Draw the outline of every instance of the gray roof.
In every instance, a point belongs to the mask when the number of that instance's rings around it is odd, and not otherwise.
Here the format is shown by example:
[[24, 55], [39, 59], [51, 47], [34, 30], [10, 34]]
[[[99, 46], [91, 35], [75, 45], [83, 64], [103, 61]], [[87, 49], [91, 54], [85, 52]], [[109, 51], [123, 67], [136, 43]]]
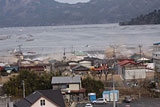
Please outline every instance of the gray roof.
[[81, 81], [81, 76], [72, 76], [70, 77], [52, 77], [51, 85], [52, 84], [59, 84], [72, 83], [80, 83]]
[[40, 91], [36, 91], [31, 94], [25, 98], [20, 101], [15, 103], [14, 106], [15, 107], [29, 107], [33, 104], [40, 98], [44, 96], [45, 97], [56, 104], [60, 107], [65, 107], [65, 105], [63, 97], [60, 90], [38, 90]]

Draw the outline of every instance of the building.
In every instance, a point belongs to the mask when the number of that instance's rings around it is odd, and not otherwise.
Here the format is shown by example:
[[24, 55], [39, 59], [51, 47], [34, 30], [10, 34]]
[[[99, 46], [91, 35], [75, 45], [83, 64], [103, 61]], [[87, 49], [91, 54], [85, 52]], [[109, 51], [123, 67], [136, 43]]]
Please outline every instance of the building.
[[65, 107], [65, 105], [63, 97], [60, 90], [38, 90], [40, 91], [36, 91], [31, 94], [18, 102], [17, 101], [14, 105], [14, 107]]
[[82, 75], [85, 74], [89, 74], [91, 71], [89, 68], [81, 65], [78, 65], [74, 67], [73, 66], [72, 71], [73, 73]]
[[55, 89], [61, 89], [62, 92], [66, 100], [67, 99], [69, 101], [71, 100], [76, 101], [83, 100], [85, 95], [85, 92], [86, 90], [82, 88], [81, 81], [81, 76], [72, 76], [68, 77], [52, 77], [52, 82], [51, 80], [52, 88]]
[[155, 68], [156, 72], [160, 72], [160, 42], [158, 43], [154, 43], [153, 46], [153, 51], [152, 55], [153, 61], [155, 65]]
[[42, 71], [51, 72], [51, 65], [47, 64], [49, 65], [44, 64], [46, 65], [41, 65], [27, 66], [22, 66], [21, 65], [20, 70], [24, 70], [35, 71], [39, 73], [44, 72]]
[[145, 79], [146, 77], [146, 65], [141, 64], [137, 63], [133, 62], [135, 61], [127, 60], [121, 60], [123, 61], [119, 61], [118, 64], [120, 65], [118, 69], [120, 70], [118, 70], [119, 74], [121, 74], [124, 79], [127, 80], [141, 79]]

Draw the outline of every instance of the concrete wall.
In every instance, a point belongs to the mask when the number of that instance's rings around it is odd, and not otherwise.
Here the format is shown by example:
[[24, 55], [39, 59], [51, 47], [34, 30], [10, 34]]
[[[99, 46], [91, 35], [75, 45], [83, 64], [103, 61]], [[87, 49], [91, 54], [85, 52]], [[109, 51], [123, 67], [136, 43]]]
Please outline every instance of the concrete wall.
[[66, 90], [79, 90], [80, 89], [80, 85], [78, 84], [69, 84], [69, 88], [66, 88]]
[[125, 70], [125, 79], [145, 79], [146, 77], [146, 70], [144, 69], [134, 69], [132, 70]]
[[[81, 85], [77, 83], [78, 84], [69, 84], [69, 88], [63, 88], [63, 90], [80, 90], [81, 86]], [[52, 85], [52, 88], [54, 89], [58, 89], [62, 86], [60, 85]], [[66, 83], [66, 85], [67, 85], [67, 84]]]
[[[48, 100], [43, 97], [42, 97], [34, 103], [31, 107], [59, 107], [57, 106], [56, 105], [52, 103]], [[41, 106], [40, 101], [41, 100], [45, 100], [45, 106]]]

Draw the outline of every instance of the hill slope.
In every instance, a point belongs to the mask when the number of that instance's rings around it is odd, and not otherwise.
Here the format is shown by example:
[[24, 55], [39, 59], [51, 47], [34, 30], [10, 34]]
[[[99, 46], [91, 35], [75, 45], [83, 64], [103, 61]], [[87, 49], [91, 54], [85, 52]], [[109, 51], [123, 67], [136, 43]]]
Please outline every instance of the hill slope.
[[153, 24], [160, 24], [160, 10], [156, 10], [148, 14], [144, 15], [140, 15], [139, 17], [133, 18], [132, 17], [131, 21], [123, 22], [120, 23], [120, 25], [138, 25]]
[[159, 8], [160, 6], [160, 0], [91, 0], [91, 1], [87, 3], [69, 4], [59, 3], [53, 0], [0, 0], [0, 27], [24, 26], [29, 26], [54, 25], [58, 25], [79, 24], [92, 24], [109, 23], [122, 21], [126, 21], [127, 20], [137, 16], [143, 13], [147, 13]]

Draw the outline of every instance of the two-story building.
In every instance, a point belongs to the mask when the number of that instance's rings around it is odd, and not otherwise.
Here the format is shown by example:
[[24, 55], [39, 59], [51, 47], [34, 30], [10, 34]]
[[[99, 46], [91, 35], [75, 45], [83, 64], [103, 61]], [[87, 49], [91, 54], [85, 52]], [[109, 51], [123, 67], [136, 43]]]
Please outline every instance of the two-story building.
[[82, 88], [81, 81], [81, 76], [72, 76], [68, 77], [52, 77], [52, 82], [51, 80], [52, 88], [55, 89], [61, 89], [62, 92], [65, 97], [68, 101], [72, 100], [74, 101], [78, 101], [83, 99], [85, 95], [85, 92], [86, 90]]

